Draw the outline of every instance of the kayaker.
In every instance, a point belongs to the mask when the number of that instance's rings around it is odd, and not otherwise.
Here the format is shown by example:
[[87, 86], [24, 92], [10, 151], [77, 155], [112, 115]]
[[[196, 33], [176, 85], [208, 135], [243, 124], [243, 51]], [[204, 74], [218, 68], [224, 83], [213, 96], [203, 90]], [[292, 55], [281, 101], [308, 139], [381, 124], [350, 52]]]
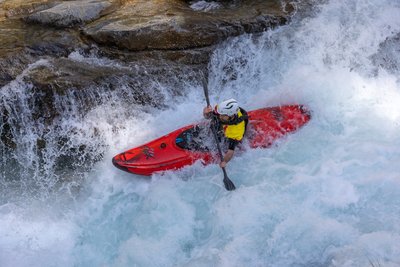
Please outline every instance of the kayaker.
[[218, 131], [218, 132], [223, 133], [224, 140], [227, 145], [227, 151], [224, 156], [222, 162], [221, 160], [220, 167], [222, 168], [226, 167], [226, 165], [233, 157], [235, 148], [243, 139], [248, 121], [248, 117], [247, 113], [243, 108], [239, 107], [238, 102], [234, 99], [228, 99], [216, 105], [214, 109], [210, 106], [205, 107], [203, 110], [203, 114], [206, 119], [213, 119], [214, 125]]

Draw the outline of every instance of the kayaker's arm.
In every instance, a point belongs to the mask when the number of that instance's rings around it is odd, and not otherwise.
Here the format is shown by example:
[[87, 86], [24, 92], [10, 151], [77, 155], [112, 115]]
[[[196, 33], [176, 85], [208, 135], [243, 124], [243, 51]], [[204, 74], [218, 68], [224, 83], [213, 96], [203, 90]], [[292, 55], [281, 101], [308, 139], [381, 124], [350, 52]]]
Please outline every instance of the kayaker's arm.
[[227, 139], [228, 143], [228, 149], [224, 156], [224, 157], [220, 165], [221, 168], [226, 166], [226, 165], [232, 158], [234, 154], [234, 151], [236, 147], [240, 142], [241, 141], [237, 140], [229, 138]]
[[223, 160], [222, 162], [221, 160], [220, 167], [222, 168], [226, 167], [226, 165], [232, 158], [234, 154], [234, 150], [228, 149], [228, 150], [225, 154]]

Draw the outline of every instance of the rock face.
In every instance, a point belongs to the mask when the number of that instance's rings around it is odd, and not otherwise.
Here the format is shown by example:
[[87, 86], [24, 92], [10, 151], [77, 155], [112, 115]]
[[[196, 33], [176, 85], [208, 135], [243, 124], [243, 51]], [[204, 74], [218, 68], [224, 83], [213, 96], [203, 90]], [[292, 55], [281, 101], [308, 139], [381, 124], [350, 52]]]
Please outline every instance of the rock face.
[[49, 57], [64, 57], [76, 49], [85, 49], [87, 45], [83, 43], [79, 34], [73, 30], [62, 31], [52, 28], [48, 29], [35, 25], [27, 25], [18, 19], [9, 19], [0, 23], [0, 88], [20, 75], [27, 66], [42, 58]]
[[229, 37], [247, 33], [254, 33], [263, 31], [286, 22], [288, 14], [283, 11], [280, 2], [270, 1], [251, 1], [237, 6], [233, 6], [226, 9], [222, 8], [212, 9], [208, 11], [198, 10], [179, 0], [159, 1], [142, 1], [130, 1], [121, 9], [88, 25], [84, 29], [84, 33], [98, 43], [136, 51], [157, 49], [166, 50], [187, 49], [212, 45]]
[[27, 23], [35, 23], [57, 27], [70, 27], [88, 24], [83, 28], [83, 33], [99, 44], [109, 46], [136, 51], [160, 49], [165, 50], [188, 49], [209, 46], [232, 36], [236, 36], [245, 33], [254, 33], [264, 31], [269, 28], [285, 23], [293, 8], [287, 3], [284, 7], [279, 0], [266, 1], [258, 0], [238, 2], [234, 4], [200, 1], [192, 1], [188, 3], [181, 0], [149, 0], [123, 1], [91, 0], [69, 1], [47, 1], [33, 0], [23, 3], [17, 0], [10, 0], [3, 3], [3, 7], [9, 16], [16, 15], [22, 16]]
[[[43, 0], [5, 0], [0, 2], [0, 87], [15, 79], [27, 66], [43, 58], [52, 58], [67, 57], [71, 52], [80, 50], [84, 55], [95, 48], [99, 55], [124, 61], [128, 64], [146, 65], [156, 69], [165, 64], [183, 64], [196, 71], [206, 65], [215, 44], [229, 37], [247, 33], [261, 32], [280, 24], [285, 23], [290, 15], [290, 5], [283, 6], [279, 0], [221, 1], [217, 2], [170, 0], [91, 0], [69, 1]], [[79, 77], [75, 83], [82, 81], [82, 86], [76, 84], [75, 88], [88, 86], [82, 69], [76, 69], [76, 73], [70, 77]], [[58, 82], [56, 73], [52, 79], [45, 80], [50, 84]], [[71, 90], [66, 85], [65, 90]]]

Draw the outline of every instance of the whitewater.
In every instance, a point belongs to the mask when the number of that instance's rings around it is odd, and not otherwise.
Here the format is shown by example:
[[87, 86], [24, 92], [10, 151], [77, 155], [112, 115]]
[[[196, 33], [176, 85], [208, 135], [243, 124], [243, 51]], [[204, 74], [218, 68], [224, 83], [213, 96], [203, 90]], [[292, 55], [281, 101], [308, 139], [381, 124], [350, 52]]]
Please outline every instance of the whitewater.
[[[312, 112], [312, 120], [298, 131], [280, 140], [270, 148], [250, 150], [233, 158], [227, 167], [227, 173], [238, 189], [231, 192], [224, 190], [222, 170], [216, 165], [203, 166], [199, 163], [181, 170], [145, 178], [120, 171], [110, 164], [112, 157], [118, 153], [158, 137], [187, 124], [201, 120], [205, 101], [201, 85], [189, 79], [176, 81], [184, 84], [188, 93], [176, 98], [168, 95], [169, 88], [163, 88], [168, 106], [162, 109], [151, 107], [139, 107], [134, 111], [137, 116], [128, 116], [135, 107], [104, 102], [78, 120], [75, 116], [65, 118], [65, 124], [73, 124], [83, 131], [73, 138], [89, 138], [92, 124], [99, 128], [104, 152], [102, 160], [85, 173], [85, 181], [77, 190], [72, 181], [65, 180], [63, 193], [50, 192], [46, 198], [11, 197], [14, 188], [5, 188], [0, 197], [0, 266], [189, 266], [239, 267], [244, 266], [380, 266], [391, 267], [400, 266], [400, 57], [399, 49], [400, 19], [400, 1], [378, 0], [349, 0], [345, 1], [326, 1], [303, 13], [298, 11], [287, 25], [256, 35], [248, 35], [230, 39], [218, 46], [212, 56], [208, 70], [210, 98], [212, 103], [231, 97], [236, 98], [246, 110], [295, 103], [305, 104]], [[119, 65], [105, 58], [84, 56], [75, 51], [69, 58], [101, 65]], [[22, 90], [27, 87], [16, 81], [11, 86]], [[46, 176], [36, 178], [46, 182]], [[120, 100], [114, 95], [114, 103]]]

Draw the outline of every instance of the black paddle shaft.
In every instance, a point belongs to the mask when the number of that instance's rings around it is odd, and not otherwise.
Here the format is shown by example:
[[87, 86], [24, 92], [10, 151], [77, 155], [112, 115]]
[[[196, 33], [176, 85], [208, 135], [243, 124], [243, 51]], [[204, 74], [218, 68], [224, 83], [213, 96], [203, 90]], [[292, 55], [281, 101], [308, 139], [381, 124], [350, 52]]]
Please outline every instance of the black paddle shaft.
[[[225, 167], [222, 168], [224, 176], [224, 177], [223, 181], [226, 189], [229, 191], [235, 190], [236, 188], [234, 184], [229, 178], [226, 171]], [[215, 127], [211, 127], [215, 141], [216, 141], [218, 151], [221, 161], [223, 161], [223, 155], [220, 146], [218, 138]], [[203, 84], [204, 92], [207, 104], [207, 106], [210, 106], [209, 96], [208, 95], [208, 85], [206, 80], [204, 77]], [[213, 112], [211, 116], [215, 116]]]

